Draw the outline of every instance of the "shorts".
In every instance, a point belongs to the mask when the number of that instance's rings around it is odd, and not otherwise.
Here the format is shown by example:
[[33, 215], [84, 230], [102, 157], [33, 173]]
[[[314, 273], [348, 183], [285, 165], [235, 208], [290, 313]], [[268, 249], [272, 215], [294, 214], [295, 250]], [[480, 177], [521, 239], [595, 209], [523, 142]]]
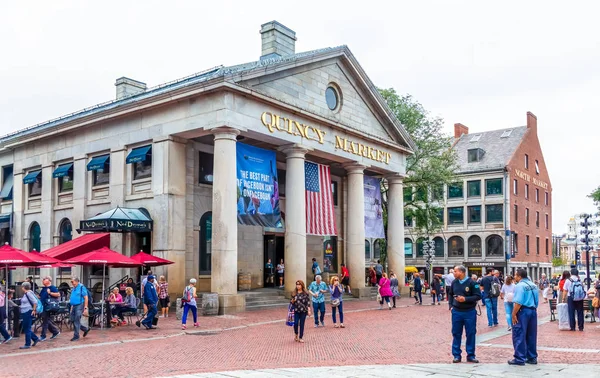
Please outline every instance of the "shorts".
[[168, 307], [169, 305], [170, 299], [168, 295], [166, 298], [161, 298], [159, 299], [161, 307], [164, 308]]
[[341, 280], [342, 285], [347, 285], [345, 286], [349, 285], [349, 277], [346, 277], [342, 278], [342, 282]]

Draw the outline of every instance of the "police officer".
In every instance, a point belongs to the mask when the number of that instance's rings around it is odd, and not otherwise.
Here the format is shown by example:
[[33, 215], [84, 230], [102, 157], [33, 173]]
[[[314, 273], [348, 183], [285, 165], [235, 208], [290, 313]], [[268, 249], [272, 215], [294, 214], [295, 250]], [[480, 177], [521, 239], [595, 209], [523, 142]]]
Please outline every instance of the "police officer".
[[452, 313], [452, 329], [453, 341], [452, 345], [453, 363], [461, 363], [461, 341], [464, 327], [466, 335], [466, 342], [467, 362], [478, 363], [475, 355], [477, 315], [476, 310], [477, 303], [481, 298], [481, 292], [479, 284], [466, 276], [466, 268], [462, 265], [454, 268], [454, 275], [455, 279], [452, 283], [451, 288], [452, 298], [450, 298], [452, 305], [451, 309]]
[[508, 361], [508, 364], [513, 365], [537, 364], [537, 309], [539, 302], [539, 295], [538, 288], [534, 283], [529, 280], [526, 269], [518, 269], [515, 276], [517, 283], [515, 288], [513, 301], [514, 305], [512, 316], [513, 327], [512, 328], [512, 337], [514, 349], [514, 359]]

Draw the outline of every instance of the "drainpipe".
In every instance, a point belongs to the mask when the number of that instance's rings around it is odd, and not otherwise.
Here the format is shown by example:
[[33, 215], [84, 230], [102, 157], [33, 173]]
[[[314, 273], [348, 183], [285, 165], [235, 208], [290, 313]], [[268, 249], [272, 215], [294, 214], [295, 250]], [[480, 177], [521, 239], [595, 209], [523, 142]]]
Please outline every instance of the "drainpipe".
[[504, 176], [504, 186], [505, 192], [504, 201], [504, 213], [505, 245], [504, 249], [505, 253], [505, 269], [504, 276], [509, 275], [509, 264], [510, 242], [512, 238], [510, 227], [510, 188], [511, 188], [508, 177], [508, 171], [506, 167], [505, 167], [503, 172]]

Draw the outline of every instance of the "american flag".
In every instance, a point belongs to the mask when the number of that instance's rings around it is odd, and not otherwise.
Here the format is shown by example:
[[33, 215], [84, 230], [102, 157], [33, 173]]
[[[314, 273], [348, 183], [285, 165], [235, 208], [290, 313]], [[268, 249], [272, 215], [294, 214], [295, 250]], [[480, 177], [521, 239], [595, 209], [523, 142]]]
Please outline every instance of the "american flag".
[[306, 209], [306, 233], [313, 235], [337, 235], [333, 200], [331, 182], [330, 170], [328, 166], [309, 162], [305, 162], [305, 187]]

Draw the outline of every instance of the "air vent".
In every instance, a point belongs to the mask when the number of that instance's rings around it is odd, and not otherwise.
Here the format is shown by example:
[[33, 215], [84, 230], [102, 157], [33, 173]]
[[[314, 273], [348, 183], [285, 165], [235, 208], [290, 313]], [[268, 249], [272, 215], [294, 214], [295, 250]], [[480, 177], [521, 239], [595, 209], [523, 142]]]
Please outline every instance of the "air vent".
[[505, 130], [501, 136], [501, 138], [507, 138], [511, 135], [512, 131], [512, 129], [510, 130]]
[[476, 142], [480, 140], [481, 136], [481, 134], [475, 134], [470, 140], [470, 142]]

